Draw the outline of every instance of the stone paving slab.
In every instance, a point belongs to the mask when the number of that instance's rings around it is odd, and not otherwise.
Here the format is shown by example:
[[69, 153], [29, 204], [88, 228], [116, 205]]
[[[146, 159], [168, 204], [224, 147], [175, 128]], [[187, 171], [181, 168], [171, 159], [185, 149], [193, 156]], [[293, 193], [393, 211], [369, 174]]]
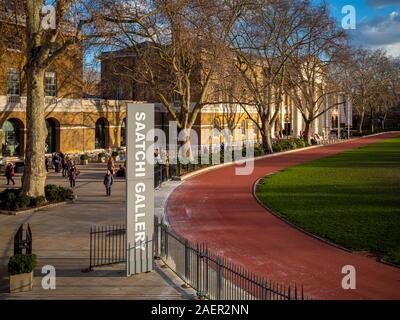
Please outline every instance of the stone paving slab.
[[[103, 299], [193, 299], [195, 295], [193, 290], [184, 290], [179, 286], [184, 283], [169, 269], [162, 269], [159, 265], [153, 273], [128, 278], [124, 277], [123, 268], [112, 270], [112, 276], [99, 270], [89, 273], [80, 272], [89, 267], [89, 233], [91, 225], [120, 224], [125, 224], [125, 179], [115, 179], [112, 197], [106, 197], [102, 181], [106, 170], [106, 164], [91, 164], [78, 168], [81, 172], [75, 190], [78, 198], [75, 202], [58, 207], [44, 209], [33, 213], [22, 213], [16, 216], [0, 215], [0, 299], [18, 298], [37, 299], [84, 299], [88, 298]], [[30, 223], [33, 235], [33, 250], [39, 259], [39, 265], [35, 273], [40, 276], [41, 267], [47, 263], [55, 266], [58, 271], [57, 282], [58, 289], [54, 291], [46, 291], [41, 289], [41, 277], [36, 278], [33, 292], [12, 296], [6, 293], [8, 289], [7, 263], [13, 249], [13, 236], [21, 223]], [[174, 183], [167, 183], [166, 186], [156, 191], [156, 206], [158, 214], [162, 215], [165, 199], [175, 187]], [[68, 181], [59, 174], [49, 173], [47, 183], [68, 186]], [[6, 187], [3, 177], [0, 181], [0, 191]], [[21, 179], [17, 176], [15, 180], [18, 186]]]

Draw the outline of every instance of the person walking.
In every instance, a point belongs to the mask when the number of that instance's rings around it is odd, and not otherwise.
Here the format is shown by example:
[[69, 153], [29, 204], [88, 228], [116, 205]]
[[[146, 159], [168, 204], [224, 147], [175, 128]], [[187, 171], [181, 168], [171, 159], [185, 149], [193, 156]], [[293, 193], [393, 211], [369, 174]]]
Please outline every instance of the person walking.
[[14, 182], [13, 176], [15, 175], [15, 171], [13, 163], [10, 162], [7, 166], [5, 171], [5, 175], [7, 179], [7, 185], [10, 185], [10, 180], [15, 186], [15, 180]]
[[69, 178], [69, 173], [70, 173], [72, 166], [73, 168], [74, 163], [72, 159], [68, 158], [67, 164], [66, 167], [66, 174]]
[[63, 177], [67, 177], [67, 163], [68, 157], [62, 153], [60, 153], [60, 158], [62, 169], [62, 173]]
[[55, 169], [55, 173], [59, 173], [59, 170], [61, 162], [61, 158], [58, 153], [54, 153], [53, 157], [53, 161]]
[[78, 173], [75, 163], [74, 162], [70, 170], [69, 171], [69, 177], [70, 183], [70, 187], [73, 188], [76, 186], [76, 180]]
[[110, 171], [109, 169], [104, 177], [104, 181], [103, 182], [106, 188], [106, 196], [111, 196], [111, 187], [113, 184], [113, 180], [114, 182], [113, 176]]
[[115, 171], [115, 165], [113, 160], [112, 157], [110, 157], [107, 164], [107, 168], [111, 173], [111, 175], [114, 175]]

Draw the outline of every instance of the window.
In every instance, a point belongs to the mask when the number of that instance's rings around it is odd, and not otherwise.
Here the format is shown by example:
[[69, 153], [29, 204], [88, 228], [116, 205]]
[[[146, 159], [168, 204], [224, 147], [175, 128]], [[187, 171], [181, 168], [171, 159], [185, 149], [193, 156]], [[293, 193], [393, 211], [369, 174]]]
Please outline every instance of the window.
[[241, 123], [241, 129], [242, 135], [246, 135], [247, 127], [247, 123], [244, 119]]
[[126, 119], [123, 119], [122, 123], [121, 124], [121, 146], [126, 147]]
[[19, 70], [14, 68], [10, 68], [9, 70], [8, 68], [7, 81], [7, 95], [15, 96], [19, 96], [20, 94], [20, 72]]
[[102, 118], [101, 118], [97, 120], [95, 127], [95, 148], [98, 149], [105, 149], [106, 147], [106, 123], [104, 119]]
[[21, 128], [17, 120], [13, 119], [10, 119], [5, 121], [2, 127], [3, 132], [2, 147], [2, 156], [19, 156], [21, 149], [20, 147], [21, 143], [21, 139], [20, 132]]
[[8, 50], [21, 52], [22, 50], [22, 42], [20, 38], [16, 36], [14, 37], [10, 37], [6, 39], [6, 43], [7, 47]]
[[55, 72], [46, 72], [45, 75], [45, 96], [54, 97], [56, 96], [57, 90], [56, 76]]

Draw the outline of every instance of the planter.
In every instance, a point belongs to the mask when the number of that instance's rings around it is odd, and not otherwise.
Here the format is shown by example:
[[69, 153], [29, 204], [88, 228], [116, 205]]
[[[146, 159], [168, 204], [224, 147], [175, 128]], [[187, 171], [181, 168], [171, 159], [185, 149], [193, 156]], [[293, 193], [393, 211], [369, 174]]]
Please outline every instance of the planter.
[[90, 160], [81, 160], [81, 165], [88, 165], [89, 161]]
[[23, 292], [32, 291], [33, 287], [33, 272], [29, 273], [28, 273], [16, 275], [10, 275], [9, 285], [10, 287], [10, 293], [18, 293]]
[[101, 163], [105, 163], [106, 161], [106, 159], [104, 158], [99, 158], [99, 160]]

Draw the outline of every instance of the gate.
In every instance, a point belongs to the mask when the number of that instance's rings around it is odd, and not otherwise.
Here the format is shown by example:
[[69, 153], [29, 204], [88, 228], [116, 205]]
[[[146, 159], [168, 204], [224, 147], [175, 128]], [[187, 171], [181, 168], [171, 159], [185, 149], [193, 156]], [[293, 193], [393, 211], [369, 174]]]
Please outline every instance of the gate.
[[124, 263], [126, 262], [127, 253], [126, 242], [126, 227], [123, 225], [108, 225], [104, 226], [92, 226], [90, 230], [90, 264], [89, 269], [96, 267], [104, 266], [113, 264]]
[[31, 229], [29, 223], [25, 229], [23, 223], [19, 228], [14, 237], [14, 255], [21, 254], [23, 254], [25, 249], [25, 254], [32, 254], [32, 234]]

